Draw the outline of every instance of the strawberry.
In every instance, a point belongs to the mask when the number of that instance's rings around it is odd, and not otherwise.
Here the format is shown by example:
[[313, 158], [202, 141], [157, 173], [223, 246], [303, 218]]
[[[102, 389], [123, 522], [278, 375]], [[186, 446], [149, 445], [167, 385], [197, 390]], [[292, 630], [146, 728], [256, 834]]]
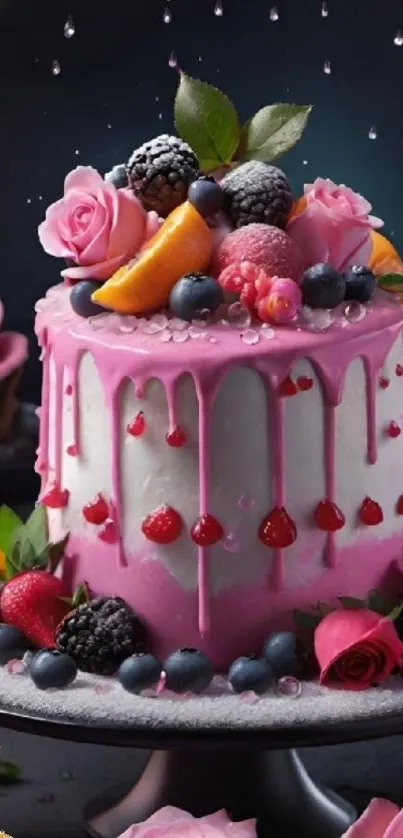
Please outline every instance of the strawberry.
[[152, 512], [143, 520], [141, 529], [147, 539], [157, 544], [164, 545], [170, 544], [179, 538], [181, 534], [183, 525], [181, 517], [177, 511], [167, 504], [163, 504]]
[[68, 594], [63, 583], [59, 578], [44, 570], [29, 570], [18, 574], [6, 582], [1, 590], [0, 601], [0, 608], [2, 621], [18, 629], [36, 646], [40, 648], [55, 648], [55, 630], [69, 609], [69, 605], [66, 601]]
[[212, 514], [206, 513], [198, 518], [193, 525], [191, 529], [191, 535], [192, 539], [198, 546], [205, 547], [213, 545], [222, 539], [224, 535], [224, 531], [222, 526]]

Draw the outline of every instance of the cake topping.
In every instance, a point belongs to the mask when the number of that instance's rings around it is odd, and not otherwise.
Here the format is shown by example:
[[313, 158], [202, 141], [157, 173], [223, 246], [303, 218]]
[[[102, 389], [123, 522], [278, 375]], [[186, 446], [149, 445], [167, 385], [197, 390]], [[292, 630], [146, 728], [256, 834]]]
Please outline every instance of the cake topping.
[[69, 495], [69, 491], [60, 487], [55, 480], [45, 491], [40, 498], [41, 503], [48, 508], [55, 509], [62, 509], [68, 505]]
[[389, 437], [394, 439], [400, 436], [401, 432], [401, 428], [399, 426], [395, 421], [391, 421], [388, 426], [387, 430], [387, 434]]
[[70, 656], [55, 649], [42, 649], [34, 655], [29, 667], [29, 674], [36, 687], [42, 690], [53, 689], [61, 689], [65, 688], [75, 681], [77, 673], [77, 666], [74, 660]]
[[161, 545], [167, 545], [177, 540], [180, 536], [182, 532], [183, 524], [181, 517], [177, 511], [167, 504], [164, 504], [153, 511], [143, 520], [141, 528], [143, 533], [148, 540]]
[[315, 522], [318, 529], [327, 532], [335, 532], [340, 529], [345, 525], [345, 516], [336, 504], [328, 498], [324, 500], [320, 501], [315, 510]]
[[166, 434], [166, 440], [169, 446], [175, 448], [183, 447], [186, 443], [186, 435], [184, 430], [180, 426], [176, 426]]
[[146, 423], [143, 411], [139, 411], [133, 419], [127, 426], [127, 433], [132, 436], [137, 437], [142, 436], [145, 431], [146, 427]]
[[95, 496], [95, 498], [82, 507], [82, 513], [85, 520], [89, 523], [95, 525], [101, 525], [107, 518], [109, 514], [109, 506], [104, 496], [100, 493]]
[[364, 499], [360, 507], [358, 514], [359, 521], [364, 524], [370, 526], [376, 526], [383, 522], [383, 512], [379, 503], [367, 496]]
[[199, 173], [199, 166], [197, 156], [189, 145], [179, 138], [163, 134], [145, 143], [134, 151], [128, 163], [127, 169], [129, 184], [147, 211], [152, 210], [156, 211], [159, 216], [166, 217], [180, 204], [186, 200], [189, 185], [196, 179]]
[[119, 681], [123, 688], [129, 692], [135, 694], [139, 694], [144, 690], [156, 688], [159, 682], [162, 672], [162, 664], [154, 655], [145, 653], [137, 653], [127, 658], [120, 664], [118, 675]]
[[70, 293], [70, 301], [73, 311], [81, 317], [88, 318], [103, 313], [104, 309], [92, 301], [91, 296], [97, 289], [99, 285], [96, 281], [88, 280], [83, 280], [76, 283], [73, 287]]
[[232, 232], [225, 237], [217, 249], [213, 261], [213, 275], [218, 276], [228, 265], [237, 264], [248, 261], [263, 268], [268, 277], [278, 276], [287, 277], [297, 280], [301, 277], [303, 263], [300, 249], [286, 233], [274, 226], [258, 223], [253, 223]]
[[285, 548], [293, 544], [297, 537], [297, 532], [295, 524], [284, 507], [274, 507], [272, 511], [263, 519], [260, 525], [258, 535], [261, 542], [266, 546], [270, 548]]
[[376, 285], [376, 279], [374, 274], [368, 267], [359, 265], [354, 265], [345, 272], [344, 276], [346, 284], [345, 299], [365, 303], [370, 301], [374, 293]]
[[298, 392], [297, 386], [293, 380], [290, 376], [287, 376], [280, 385], [278, 389], [278, 394], [283, 397], [288, 397], [296, 395]]
[[221, 185], [225, 198], [225, 205], [229, 216], [236, 229], [257, 222], [284, 228], [290, 214], [293, 202], [290, 184], [284, 172], [276, 167], [260, 161], [250, 161], [229, 172], [221, 181]]
[[396, 504], [396, 513], [399, 515], [403, 515], [403, 494], [399, 496], [399, 497]]
[[204, 691], [209, 685], [213, 676], [213, 668], [211, 663], [205, 654], [197, 649], [189, 648], [183, 648], [170, 655], [163, 665], [163, 669], [166, 676], [166, 687], [170, 690], [181, 693], [185, 692], [200, 693]]
[[251, 655], [249, 656], [243, 656], [237, 659], [231, 664], [228, 675], [229, 682], [234, 692], [241, 693], [251, 690], [257, 695], [264, 694], [275, 681], [275, 673], [270, 663], [266, 659]]
[[202, 176], [191, 184], [188, 191], [188, 199], [202, 216], [205, 218], [213, 217], [221, 210], [224, 202], [224, 194], [221, 185], [211, 176]]
[[297, 379], [297, 385], [299, 390], [303, 392], [310, 390], [313, 386], [313, 380], [311, 377], [307, 376], [299, 376]]
[[331, 309], [342, 303], [345, 298], [346, 292], [346, 281], [343, 275], [326, 263], [318, 263], [306, 270], [301, 279], [301, 286], [304, 303], [312, 309]]
[[197, 317], [200, 312], [207, 311], [210, 313], [214, 313], [224, 301], [224, 297], [222, 287], [216, 280], [209, 276], [199, 273], [186, 273], [173, 287], [169, 296], [169, 306], [172, 313], [177, 317], [189, 321]]
[[379, 385], [381, 389], [386, 389], [389, 387], [390, 383], [390, 379], [384, 376], [381, 376], [379, 380]]
[[261, 321], [271, 323], [282, 324], [286, 324], [294, 319], [301, 306], [302, 297], [301, 292], [298, 286], [292, 279], [273, 277], [269, 293], [257, 303], [257, 313]]
[[119, 534], [117, 525], [115, 521], [111, 518], [107, 518], [101, 526], [96, 536], [102, 541], [108, 544], [116, 544], [119, 539]]
[[207, 547], [212, 546], [224, 537], [224, 531], [222, 526], [213, 515], [206, 513], [201, 516], [196, 520], [191, 529], [191, 538], [199, 547]]
[[395, 372], [396, 376], [401, 377], [403, 376], [403, 367], [401, 364], [397, 364], [395, 370]]

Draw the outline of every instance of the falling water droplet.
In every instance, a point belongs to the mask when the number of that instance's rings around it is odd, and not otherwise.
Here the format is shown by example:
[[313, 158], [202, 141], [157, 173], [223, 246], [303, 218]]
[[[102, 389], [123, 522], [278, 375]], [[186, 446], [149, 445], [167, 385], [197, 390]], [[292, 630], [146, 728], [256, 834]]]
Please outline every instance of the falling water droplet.
[[368, 138], [372, 140], [376, 140], [378, 136], [377, 134], [377, 130], [375, 126], [371, 126], [369, 131], [368, 134]]
[[393, 41], [394, 45], [399, 46], [399, 47], [403, 46], [403, 32], [402, 30], [398, 30], [396, 33], [396, 34]]
[[159, 98], [161, 98], [157, 95], [155, 98], [155, 101], [158, 102], [159, 102]]
[[167, 7], [166, 7], [163, 14], [163, 21], [166, 25], [167, 24], [171, 23], [172, 19], [172, 14], [169, 8]]
[[322, 18], [327, 18], [329, 15], [329, 10], [327, 2], [323, 2], [321, 6], [321, 14]]
[[61, 71], [61, 67], [59, 61], [55, 60], [54, 60], [51, 65], [51, 69], [52, 75], [56, 76], [60, 75]]
[[302, 162], [302, 163], [304, 166], [308, 165], [308, 160], [304, 159]]
[[216, 2], [214, 8], [214, 15], [220, 18], [223, 14], [223, 5], [222, 0], [216, 0]]
[[269, 14], [270, 21], [275, 22], [279, 20], [279, 14], [277, 6], [273, 6], [270, 11], [270, 16]]
[[27, 204], [31, 204], [32, 203], [32, 199], [31, 198], [27, 198], [26, 202]]
[[72, 14], [69, 14], [65, 22], [64, 27], [64, 37], [68, 39], [72, 38], [75, 34], [75, 26], [74, 21], [71, 15]]
[[175, 68], [177, 65], [177, 57], [175, 52], [173, 50], [169, 56], [168, 63], [171, 68]]
[[330, 75], [331, 73], [331, 62], [328, 60], [326, 60], [323, 67], [323, 71], [325, 74]]
[[79, 156], [78, 155], [80, 154], [80, 150], [79, 149], [75, 149], [75, 155]]
[[161, 120], [162, 120], [163, 116], [163, 114], [161, 113], [158, 114], [158, 119]]

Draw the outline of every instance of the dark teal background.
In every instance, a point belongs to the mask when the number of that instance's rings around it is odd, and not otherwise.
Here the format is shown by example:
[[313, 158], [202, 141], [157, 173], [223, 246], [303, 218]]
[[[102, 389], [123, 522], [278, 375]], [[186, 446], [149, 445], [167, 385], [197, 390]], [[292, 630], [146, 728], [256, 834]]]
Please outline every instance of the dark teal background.
[[[375, 213], [385, 219], [387, 232], [403, 250], [402, 199], [403, 137], [403, 48], [392, 43], [397, 30], [403, 27], [402, 0], [329, 0], [329, 18], [320, 17], [321, 0], [278, 0], [279, 21], [269, 22], [270, 0], [225, 0], [223, 17], [213, 15], [214, 0], [136, 0], [109, 3], [75, 0], [70, 3], [40, 0], [0, 0], [0, 45], [1, 255], [0, 292], [7, 309], [6, 326], [32, 334], [34, 300], [58, 279], [59, 263], [43, 253], [37, 240], [37, 228], [47, 205], [62, 195], [64, 173], [78, 164], [91, 164], [103, 171], [128, 157], [134, 147], [155, 134], [172, 130], [172, 104], [178, 73], [167, 65], [169, 54], [175, 49], [181, 66], [191, 74], [214, 83], [230, 94], [243, 120], [262, 105], [275, 101], [311, 103], [316, 107], [304, 139], [282, 162], [297, 195], [303, 184], [321, 174], [352, 186], [372, 201]], [[26, 397], [38, 399], [40, 372], [34, 340], [24, 383]], [[63, 26], [69, 12], [74, 18], [77, 33], [69, 41], [63, 37]], [[162, 22], [164, 7], [168, 5], [174, 18], [169, 25]], [[51, 74], [52, 60], [59, 60], [62, 72], [56, 77]], [[379, 137], [371, 142], [367, 132], [375, 124]], [[332, 74], [323, 74], [324, 61], [331, 60]]]

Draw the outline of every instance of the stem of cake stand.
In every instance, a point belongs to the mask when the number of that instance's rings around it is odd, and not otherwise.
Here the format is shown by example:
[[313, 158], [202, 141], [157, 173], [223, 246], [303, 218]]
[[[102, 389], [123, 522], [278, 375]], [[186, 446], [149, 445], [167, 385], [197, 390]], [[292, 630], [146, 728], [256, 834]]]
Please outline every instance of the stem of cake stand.
[[332, 792], [318, 788], [308, 774], [295, 750], [271, 751], [198, 749], [153, 751], [147, 764], [136, 785], [129, 790], [116, 789], [99, 797], [88, 805], [84, 814], [86, 834], [94, 838], [117, 838], [134, 823], [143, 821], [162, 806], [171, 805], [187, 810], [198, 817], [224, 808], [234, 821], [254, 817], [258, 818], [259, 838], [278, 838], [294, 834], [301, 838], [339, 838], [357, 816], [352, 806]]

